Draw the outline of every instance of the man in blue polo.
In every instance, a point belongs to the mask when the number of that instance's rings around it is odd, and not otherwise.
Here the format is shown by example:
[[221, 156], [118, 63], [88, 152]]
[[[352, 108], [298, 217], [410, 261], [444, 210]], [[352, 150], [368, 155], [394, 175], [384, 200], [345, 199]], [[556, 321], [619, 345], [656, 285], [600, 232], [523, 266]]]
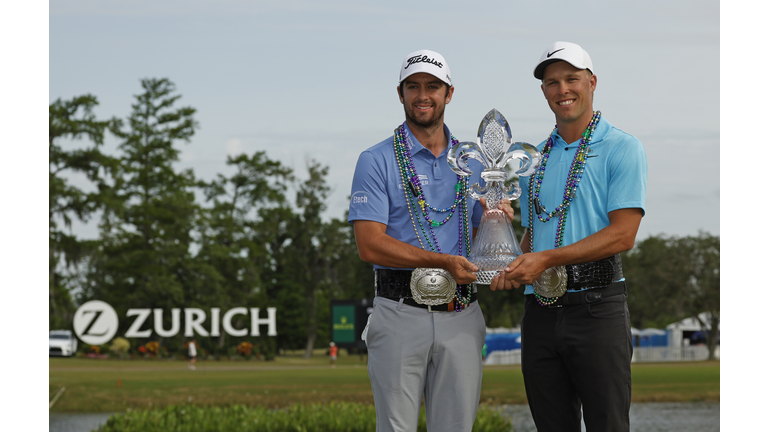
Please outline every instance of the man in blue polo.
[[578, 44], [557, 42], [543, 53], [534, 71], [550, 108], [555, 115], [556, 127], [539, 147], [543, 162], [534, 174], [519, 181], [524, 193], [521, 203], [522, 223], [527, 229], [520, 246], [526, 253], [513, 262], [491, 284], [491, 289], [507, 289], [525, 284], [525, 311], [522, 323], [522, 368], [528, 401], [538, 431], [580, 432], [581, 412], [588, 431], [629, 431], [632, 344], [625, 283], [619, 253], [631, 249], [644, 213], [647, 171], [646, 155], [640, 140], [609, 124], [600, 111], [593, 111], [593, 95], [598, 82], [590, 56]]
[[485, 336], [485, 322], [472, 287], [477, 267], [467, 260], [471, 239], [482, 215], [481, 205], [468, 196], [468, 185], [480, 182], [481, 165], [474, 166], [476, 174], [468, 179], [453, 174], [446, 160], [447, 153], [457, 142], [443, 122], [445, 106], [450, 102], [454, 91], [448, 65], [439, 53], [423, 49], [407, 56], [401, 65], [398, 94], [405, 111], [405, 122], [395, 128], [394, 135], [360, 154], [354, 175], [348, 221], [353, 224], [360, 258], [374, 264], [375, 278], [374, 309], [364, 333], [369, 355], [368, 369], [373, 391], [379, 432], [416, 430], [421, 402], [424, 398], [428, 431], [471, 431], [479, 402], [482, 372], [481, 351]]

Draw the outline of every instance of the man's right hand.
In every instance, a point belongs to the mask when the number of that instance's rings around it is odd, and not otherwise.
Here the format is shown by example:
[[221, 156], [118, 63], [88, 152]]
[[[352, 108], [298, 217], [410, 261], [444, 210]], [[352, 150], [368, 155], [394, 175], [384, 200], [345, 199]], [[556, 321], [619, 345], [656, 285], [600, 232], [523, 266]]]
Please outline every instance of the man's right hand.
[[476, 273], [479, 269], [477, 266], [468, 261], [466, 257], [449, 255], [448, 265], [443, 268], [451, 274], [458, 284], [468, 284], [477, 280]]
[[[508, 199], [502, 199], [497, 208], [498, 209], [503, 211], [511, 221], [514, 219], [514, 210], [511, 206], [511, 201]], [[484, 212], [489, 210], [487, 206], [487, 202], [485, 198], [480, 198], [479, 202], [481, 203]]]

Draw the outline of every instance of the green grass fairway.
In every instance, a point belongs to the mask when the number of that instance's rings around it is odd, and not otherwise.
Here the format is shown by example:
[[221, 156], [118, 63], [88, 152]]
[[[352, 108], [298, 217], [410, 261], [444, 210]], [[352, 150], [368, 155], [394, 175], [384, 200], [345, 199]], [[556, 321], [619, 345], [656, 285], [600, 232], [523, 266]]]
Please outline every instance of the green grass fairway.
[[[189, 370], [185, 361], [131, 361], [53, 358], [49, 359], [49, 401], [63, 385], [67, 389], [53, 407], [53, 411], [78, 412], [107, 412], [164, 407], [169, 405], [190, 404], [201, 406], [227, 406], [237, 404], [249, 406], [282, 407], [298, 403], [321, 403], [337, 401], [373, 403], [366, 365], [357, 357], [340, 356], [335, 369], [329, 367], [327, 357], [315, 357], [307, 360], [295, 357], [279, 357], [273, 362], [198, 362], [196, 371]], [[697, 362], [691, 363], [633, 364], [633, 401], [718, 401], [720, 397], [720, 362]], [[481, 403], [490, 405], [526, 403], [522, 374], [519, 366], [487, 366], [484, 371]]]

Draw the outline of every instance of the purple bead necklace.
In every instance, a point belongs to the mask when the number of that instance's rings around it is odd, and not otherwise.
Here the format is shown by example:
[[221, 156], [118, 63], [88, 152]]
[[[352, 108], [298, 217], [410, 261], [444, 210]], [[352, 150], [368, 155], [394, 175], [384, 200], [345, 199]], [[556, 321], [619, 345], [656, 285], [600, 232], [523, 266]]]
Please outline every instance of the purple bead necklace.
[[[561, 247], [569, 208], [571, 203], [576, 196], [576, 191], [583, 175], [587, 159], [586, 155], [590, 152], [589, 145], [594, 131], [601, 117], [601, 111], [594, 111], [589, 124], [583, 134], [577, 151], [571, 164], [566, 182], [562, 203], [556, 207], [554, 211], [548, 212], [539, 200], [539, 194], [543, 180], [547, 161], [554, 143], [553, 135], [557, 129], [557, 124], [550, 135], [542, 153], [542, 162], [539, 168], [530, 179], [529, 188], [529, 226], [528, 231], [529, 235], [530, 251], [534, 253], [534, 228], [533, 217], [534, 211], [541, 222], [545, 223], [554, 217], [559, 216], [555, 242], [555, 248]], [[543, 306], [552, 304], [559, 298], [546, 298], [534, 292], [537, 302]]]
[[[438, 253], [443, 253], [438, 242], [436, 234], [434, 230], [448, 222], [458, 208], [459, 226], [458, 255], [462, 256], [463, 246], [466, 243], [466, 252], [468, 256], [471, 246], [470, 242], [468, 209], [467, 202], [469, 178], [458, 175], [455, 187], [456, 194], [453, 204], [449, 207], [444, 209], [436, 208], [428, 203], [421, 184], [406, 139], [405, 122], [394, 131], [394, 150], [400, 173], [409, 214], [418, 241], [422, 249], [426, 250], [421, 238], [423, 236], [431, 250]], [[454, 310], [459, 313], [470, 303], [471, 291], [471, 284], [457, 286], [454, 301]], [[441, 221], [433, 220], [430, 216], [429, 210], [439, 213], [450, 213]], [[431, 235], [428, 235], [420, 217], [414, 218], [414, 212], [418, 212], [417, 208], [421, 210], [421, 215], [427, 223]], [[450, 140], [450, 148], [458, 144], [456, 138], [451, 135]], [[418, 235], [420, 227], [422, 235]]]
[[548, 212], [539, 199], [539, 194], [543, 180], [547, 162], [554, 142], [553, 135], [557, 129], [557, 125], [550, 135], [542, 153], [542, 161], [540, 166], [530, 179], [529, 190], [529, 238], [532, 252], [534, 251], [533, 244], [533, 218], [534, 210], [539, 220], [544, 223], [548, 222], [553, 217], [559, 216], [558, 226], [556, 232], [555, 249], [562, 246], [564, 230], [569, 208], [576, 195], [576, 191], [584, 172], [590, 142], [594, 131], [601, 118], [601, 111], [595, 111], [580, 141], [578, 148], [571, 164], [566, 182], [562, 203], [557, 206], [554, 211]]

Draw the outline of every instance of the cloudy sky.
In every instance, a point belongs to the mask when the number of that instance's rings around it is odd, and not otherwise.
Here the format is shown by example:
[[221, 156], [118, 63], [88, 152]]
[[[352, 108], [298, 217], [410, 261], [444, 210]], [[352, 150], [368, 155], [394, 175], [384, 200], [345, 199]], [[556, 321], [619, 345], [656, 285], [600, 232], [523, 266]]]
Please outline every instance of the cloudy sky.
[[[456, 89], [445, 120], [459, 140], [474, 140], [480, 119], [494, 107], [510, 121], [514, 140], [538, 144], [551, 130], [555, 121], [531, 72], [543, 51], [556, 40], [576, 41], [590, 53], [599, 80], [594, 104], [612, 124], [638, 137], [645, 145], [649, 164], [647, 213], [637, 238], [641, 239], [653, 234], [694, 235], [700, 230], [719, 235], [720, 217], [719, 2], [710, 0], [625, 2], [611, 1], [559, 2], [486, 1], [471, 4], [465, 1], [420, 2], [412, 1], [366, 2], [352, 0], [259, 2], [249, 1], [154, 1], [108, 2], [93, 0], [51, 0], [49, 20], [49, 102], [88, 93], [96, 94], [101, 104], [96, 113], [102, 118], [128, 115], [141, 78], [166, 77], [175, 83], [183, 104], [196, 108], [200, 128], [189, 144], [184, 144], [179, 167], [190, 167], [201, 179], [211, 179], [218, 173], [229, 173], [225, 163], [227, 155], [263, 150], [303, 175], [307, 159], [315, 159], [330, 167], [329, 183], [334, 189], [325, 216], [341, 218], [347, 206], [354, 166], [360, 152], [390, 135], [404, 117], [395, 89], [400, 63], [412, 50], [429, 49], [442, 53], [450, 66]], [[96, 237], [95, 223], [74, 228], [81, 236]], [[113, 138], [106, 143], [106, 151], [116, 150]]]

